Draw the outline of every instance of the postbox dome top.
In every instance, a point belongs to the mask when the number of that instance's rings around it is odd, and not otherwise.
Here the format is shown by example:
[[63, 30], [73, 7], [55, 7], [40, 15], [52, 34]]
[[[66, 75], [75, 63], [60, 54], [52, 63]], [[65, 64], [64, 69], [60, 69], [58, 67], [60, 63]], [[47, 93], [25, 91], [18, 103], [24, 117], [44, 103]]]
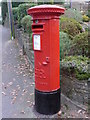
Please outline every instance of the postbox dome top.
[[49, 13], [51, 14], [55, 13], [54, 14], [56, 13], [57, 15], [64, 14], [65, 8], [60, 7], [56, 5], [39, 5], [28, 9], [27, 12], [28, 14], [32, 16], [38, 14], [45, 14], [45, 15]]

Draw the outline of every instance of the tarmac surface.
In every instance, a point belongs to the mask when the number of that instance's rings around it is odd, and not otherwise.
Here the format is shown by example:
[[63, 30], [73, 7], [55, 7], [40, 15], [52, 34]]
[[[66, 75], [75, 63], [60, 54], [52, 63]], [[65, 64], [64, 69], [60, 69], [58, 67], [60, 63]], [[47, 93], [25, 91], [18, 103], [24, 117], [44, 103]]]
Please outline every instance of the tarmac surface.
[[2, 47], [0, 45], [0, 49], [2, 48], [2, 118], [88, 118], [88, 115], [86, 114], [86, 110], [81, 109], [77, 107], [69, 101], [67, 103], [67, 101], [64, 96], [62, 96], [61, 101], [61, 110], [59, 113], [52, 115], [44, 115], [40, 114], [35, 111], [34, 102], [34, 89], [35, 85], [34, 80], [34, 70], [32, 66], [33, 65], [30, 65], [27, 59], [27, 56], [22, 54], [22, 47], [21, 49], [19, 45], [17, 39], [13, 40], [10, 40], [10, 30], [11, 29], [0, 26], [0, 31], [2, 31], [2, 42], [0, 40], [0, 44], [2, 43]]

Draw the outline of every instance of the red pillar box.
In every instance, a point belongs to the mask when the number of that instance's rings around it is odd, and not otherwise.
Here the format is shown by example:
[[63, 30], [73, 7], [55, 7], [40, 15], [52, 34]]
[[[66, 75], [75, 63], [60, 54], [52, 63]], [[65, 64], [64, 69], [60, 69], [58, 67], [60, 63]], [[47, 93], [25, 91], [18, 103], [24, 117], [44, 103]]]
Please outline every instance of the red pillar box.
[[28, 10], [28, 14], [32, 16], [33, 20], [32, 28], [33, 36], [33, 46], [35, 61], [35, 107], [37, 112], [44, 114], [52, 114], [57, 113], [60, 109], [60, 73], [59, 56], [60, 58], [59, 49], [59, 16], [63, 14], [64, 14], [65, 9], [57, 6], [55, 5], [39, 5], [41, 6], [36, 6], [29, 9]]

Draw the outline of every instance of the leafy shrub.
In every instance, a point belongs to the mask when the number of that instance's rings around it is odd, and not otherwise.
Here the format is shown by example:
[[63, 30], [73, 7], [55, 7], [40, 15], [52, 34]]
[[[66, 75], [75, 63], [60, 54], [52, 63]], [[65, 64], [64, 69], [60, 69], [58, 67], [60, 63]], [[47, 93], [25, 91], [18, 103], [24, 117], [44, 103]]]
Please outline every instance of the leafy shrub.
[[53, 1], [54, 4], [60, 4], [60, 5], [65, 3], [65, 0], [50, 0]]
[[31, 16], [27, 15], [26, 16], [22, 18], [21, 23], [21, 24], [24, 29], [24, 31], [30, 34], [31, 32], [31, 27], [32, 21], [31, 20]]
[[38, 4], [38, 5], [45, 4], [53, 4], [53, 0], [37, 0]]
[[2, 20], [0, 20], [0, 26], [2, 24]]
[[37, 4], [31, 3], [32, 4], [23, 3], [25, 4], [20, 4], [18, 7], [18, 23], [20, 27], [21, 25], [21, 21], [24, 16], [27, 15], [27, 10], [31, 7], [35, 6]]
[[14, 20], [15, 23], [18, 19], [18, 7], [14, 7], [13, 9], [12, 7], [12, 11]]
[[76, 78], [79, 80], [88, 80], [90, 77], [90, 73], [83, 73], [79, 74], [79, 72], [76, 72]]
[[90, 63], [89, 64], [90, 58], [81, 56], [66, 56], [65, 59], [62, 59], [61, 64], [61, 69], [67, 70], [67, 73], [68, 71], [71, 75], [72, 74], [72, 70], [73, 71], [77, 79], [78, 78], [80, 80], [89, 79], [90, 77], [90, 72], [88, 68], [88, 67]]
[[2, 25], [4, 25], [5, 19], [8, 12], [7, 2], [3, 2], [2, 0], [1, 4], [2, 10]]
[[32, 32], [30, 35], [30, 43], [32, 43]]
[[73, 50], [74, 54], [83, 55], [84, 57], [84, 55], [88, 56], [88, 48], [89, 48], [88, 44], [89, 46], [88, 41], [88, 32], [85, 32], [81, 33], [75, 36], [73, 40]]
[[70, 37], [72, 38], [78, 34], [82, 32], [82, 25], [81, 27], [80, 23], [73, 19], [65, 17], [61, 17], [60, 22], [61, 30], [69, 34]]
[[37, 0], [38, 4], [38, 5], [45, 4], [64, 4], [65, 2], [65, 0]]
[[[26, 2], [21, 2], [23, 1], [21, 0], [22, 1], [20, 2], [14, 2], [16, 1], [12, 2], [12, 7], [17, 7], [21, 4], [25, 3]], [[19, 0], [19, 1], [20, 1], [20, 0]]]
[[64, 16], [70, 18], [72, 18], [79, 22], [82, 21], [82, 15], [80, 11], [73, 9], [67, 9], [65, 12]]
[[83, 22], [89, 22], [89, 17], [85, 15], [83, 15]]
[[88, 9], [87, 14], [87, 15], [90, 19], [90, 9]]
[[60, 33], [60, 59], [64, 58], [64, 56], [68, 55], [70, 49], [72, 44], [72, 42], [69, 37], [67, 33], [61, 32]]

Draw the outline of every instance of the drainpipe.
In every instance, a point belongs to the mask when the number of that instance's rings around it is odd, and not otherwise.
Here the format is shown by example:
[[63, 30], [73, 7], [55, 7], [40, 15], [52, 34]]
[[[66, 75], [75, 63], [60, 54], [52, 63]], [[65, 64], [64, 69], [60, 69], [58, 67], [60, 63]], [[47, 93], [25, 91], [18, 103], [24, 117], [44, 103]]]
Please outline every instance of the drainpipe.
[[12, 12], [12, 4], [11, 0], [8, 0], [7, 3], [8, 7], [9, 19], [10, 28], [11, 34], [11, 39], [13, 40], [15, 38], [14, 25]]

